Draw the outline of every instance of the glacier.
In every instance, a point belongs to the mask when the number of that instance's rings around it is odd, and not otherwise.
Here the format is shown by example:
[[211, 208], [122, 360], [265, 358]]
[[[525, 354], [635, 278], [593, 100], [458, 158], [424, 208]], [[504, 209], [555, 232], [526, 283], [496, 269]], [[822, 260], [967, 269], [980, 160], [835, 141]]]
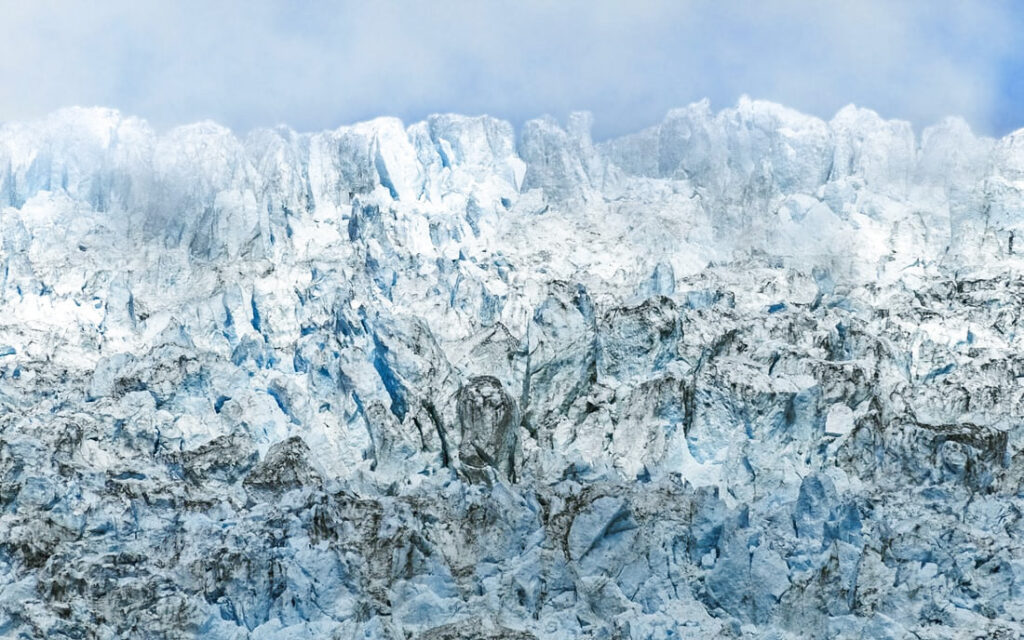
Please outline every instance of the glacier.
[[669, 112], [660, 124], [624, 137], [595, 143], [587, 112], [513, 125], [487, 116], [436, 115], [408, 126], [390, 117], [305, 135], [280, 126], [239, 136], [210, 121], [157, 132], [142, 120], [104, 108], [69, 108], [35, 121], [0, 124], [0, 636], [14, 638], [381, 638], [385, 639], [1020, 638], [1024, 627], [1024, 129], [998, 140], [974, 134], [963, 120], [952, 117], [922, 131], [850, 105], [828, 122], [772, 103], [746, 99], [715, 113], [706, 101]]

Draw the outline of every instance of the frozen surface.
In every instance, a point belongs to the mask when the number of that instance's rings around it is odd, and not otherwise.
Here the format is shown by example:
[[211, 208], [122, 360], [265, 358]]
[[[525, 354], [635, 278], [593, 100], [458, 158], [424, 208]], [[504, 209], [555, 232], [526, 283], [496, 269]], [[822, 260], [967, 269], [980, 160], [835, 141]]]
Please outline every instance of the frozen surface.
[[277, 128], [239, 136], [208, 121], [157, 134], [145, 122], [105, 109], [68, 109], [36, 122], [0, 125], [0, 638], [380, 638], [384, 639], [1017, 638], [1024, 636], [1024, 130], [1000, 140], [975, 137], [961, 120], [949, 119], [915, 136], [909, 125], [849, 106], [828, 122], [746, 98], [716, 114], [704, 102], [670, 112], [659, 126], [595, 145], [587, 114], [528, 122], [520, 132], [496, 118], [441, 115], [410, 125], [386, 118], [310, 135]]

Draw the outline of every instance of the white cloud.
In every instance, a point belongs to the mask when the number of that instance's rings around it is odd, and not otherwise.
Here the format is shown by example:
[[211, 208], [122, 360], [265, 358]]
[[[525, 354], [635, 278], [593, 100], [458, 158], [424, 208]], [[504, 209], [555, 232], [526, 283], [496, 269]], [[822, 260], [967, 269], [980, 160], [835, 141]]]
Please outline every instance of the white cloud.
[[864, 0], [841, 2], [580, 1], [408, 2], [133, 2], [124, 0], [90, 3], [0, 1], [0, 120], [32, 117], [69, 104], [113, 106], [166, 126], [209, 116], [240, 130], [284, 121], [300, 129], [317, 129], [387, 113], [414, 120], [434, 111], [489, 112], [516, 122], [546, 112], [559, 116], [581, 107], [595, 111], [599, 136], [620, 133], [653, 123], [668, 109], [708, 96], [718, 107], [732, 104], [740, 94], [775, 100], [827, 118], [849, 101], [924, 125], [950, 113], [964, 115], [977, 129], [989, 130], [1001, 97], [999, 66], [1014, 50], [1018, 20], [1013, 4], [998, 2], [895, 2]]

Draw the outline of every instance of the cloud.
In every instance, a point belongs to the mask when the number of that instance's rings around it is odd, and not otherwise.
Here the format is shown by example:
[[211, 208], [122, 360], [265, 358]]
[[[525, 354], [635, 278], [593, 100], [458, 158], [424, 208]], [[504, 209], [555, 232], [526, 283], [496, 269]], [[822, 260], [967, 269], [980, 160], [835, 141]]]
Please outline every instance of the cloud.
[[121, 0], [92, 3], [0, 1], [0, 86], [0, 120], [30, 118], [69, 104], [113, 106], [163, 127], [209, 117], [240, 130], [285, 122], [301, 130], [320, 129], [384, 114], [415, 120], [433, 112], [489, 113], [518, 122], [547, 112], [561, 118], [574, 108], [594, 111], [599, 138], [634, 130], [658, 121], [667, 110], [708, 96], [716, 107], [732, 105], [741, 94], [770, 99], [827, 118], [850, 101], [923, 126], [951, 113], [965, 116], [975, 128], [992, 134], [1013, 125], [1015, 83], [1024, 73], [1024, 57], [1017, 55], [1015, 37], [1024, 23], [1012, 2], [892, 2], [876, 0], [833, 2], [590, 1], [394, 2], [205, 2], [143, 3]]

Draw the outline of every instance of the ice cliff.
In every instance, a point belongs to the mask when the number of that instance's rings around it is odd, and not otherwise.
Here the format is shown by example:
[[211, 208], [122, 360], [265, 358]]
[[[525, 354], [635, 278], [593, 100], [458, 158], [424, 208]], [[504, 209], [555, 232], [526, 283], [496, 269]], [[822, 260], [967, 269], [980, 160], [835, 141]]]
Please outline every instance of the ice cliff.
[[1024, 130], [998, 140], [977, 136], [954, 118], [922, 131], [851, 106], [827, 122], [769, 103], [746, 100], [715, 114], [705, 102], [670, 112], [658, 126], [614, 140], [593, 142], [587, 113], [512, 126], [494, 118], [439, 115], [408, 126], [388, 117], [311, 135], [273, 128], [241, 137], [209, 121], [158, 133], [142, 121], [103, 109], [72, 109], [0, 130], [0, 636], [14, 638], [380, 638], [385, 639], [1020, 638], [1024, 624]]

